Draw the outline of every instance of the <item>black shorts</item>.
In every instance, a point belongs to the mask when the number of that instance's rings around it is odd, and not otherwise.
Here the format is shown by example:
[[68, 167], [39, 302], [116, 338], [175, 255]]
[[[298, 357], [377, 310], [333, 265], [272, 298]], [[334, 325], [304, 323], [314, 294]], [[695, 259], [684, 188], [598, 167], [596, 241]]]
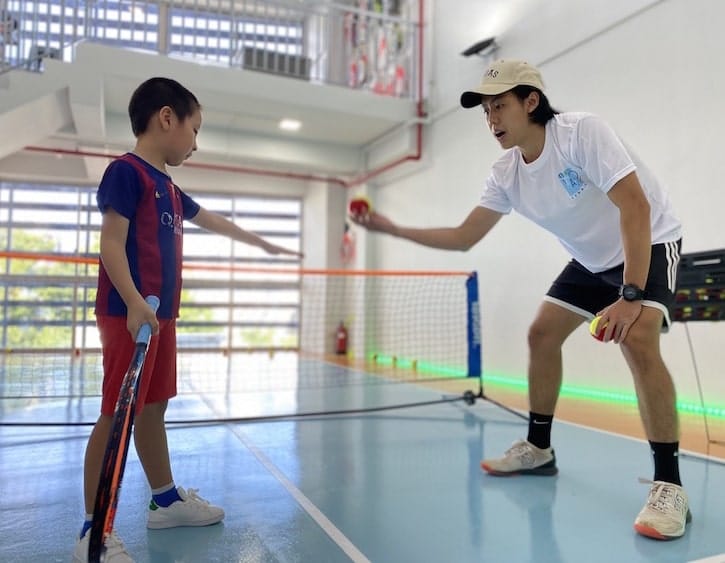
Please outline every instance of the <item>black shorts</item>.
[[[600, 311], [619, 299], [619, 289], [623, 282], [624, 264], [598, 273], [592, 273], [576, 260], [571, 260], [548, 290], [545, 300], [557, 304], [590, 320]], [[674, 302], [677, 270], [680, 256], [681, 239], [675, 242], [656, 244], [652, 246], [650, 267], [645, 289], [643, 305], [657, 308], [663, 312], [664, 316], [663, 326], [669, 327], [671, 323], [669, 311]]]

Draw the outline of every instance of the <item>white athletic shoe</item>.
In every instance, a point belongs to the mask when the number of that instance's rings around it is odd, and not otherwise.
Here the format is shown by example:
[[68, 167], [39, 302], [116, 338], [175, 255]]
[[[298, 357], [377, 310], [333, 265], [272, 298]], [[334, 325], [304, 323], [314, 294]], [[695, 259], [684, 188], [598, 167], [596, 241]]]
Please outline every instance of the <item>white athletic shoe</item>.
[[496, 459], [489, 459], [481, 461], [481, 468], [492, 475], [503, 476], [522, 474], [551, 476], [558, 472], [554, 451], [551, 447], [542, 450], [525, 440], [517, 440], [505, 453], [503, 457]]
[[206, 526], [218, 523], [224, 518], [225, 514], [222, 508], [212, 505], [197, 494], [197, 489], [191, 489], [187, 492], [183, 488], [177, 487], [178, 493], [182, 500], [173, 503], [167, 507], [160, 507], [152, 500], [149, 506], [147, 527], [151, 529], [161, 529], [184, 526]]
[[[105, 544], [105, 548], [104, 563], [135, 563], [126, 550], [121, 540], [116, 534], [114, 529], [106, 539]], [[73, 563], [88, 563], [88, 555], [90, 536], [90, 530], [88, 530], [83, 537], [77, 540], [75, 547], [73, 558]]]
[[634, 529], [641, 535], [660, 540], [668, 540], [680, 537], [685, 533], [686, 525], [692, 520], [687, 495], [681, 486], [663, 481], [651, 481], [640, 478], [641, 482], [651, 484], [649, 495], [645, 505], [638, 515], [634, 523]]

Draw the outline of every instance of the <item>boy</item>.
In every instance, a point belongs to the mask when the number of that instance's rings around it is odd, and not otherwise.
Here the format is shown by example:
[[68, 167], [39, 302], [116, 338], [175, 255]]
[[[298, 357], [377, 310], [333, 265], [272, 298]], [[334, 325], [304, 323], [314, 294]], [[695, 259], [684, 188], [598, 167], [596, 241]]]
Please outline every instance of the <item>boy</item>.
[[[100, 262], [96, 312], [103, 353], [104, 376], [101, 414], [91, 433], [85, 454], [84, 483], [86, 517], [74, 553], [74, 562], [85, 562], [88, 558], [89, 531], [102, 463], [120, 385], [132, 355], [135, 335], [143, 323], [151, 323], [153, 334], [138, 393], [134, 435], [135, 446], [152, 491], [147, 526], [152, 529], [216, 524], [224, 518], [224, 511], [198, 496], [195, 491], [176, 487], [171, 472], [164, 418], [168, 400], [176, 394], [176, 348], [175, 323], [180, 303], [183, 221], [188, 220], [200, 227], [261, 248], [271, 254], [300, 254], [274, 245], [240, 228], [220, 215], [202, 208], [171, 181], [166, 166], [179, 166], [197, 149], [196, 138], [201, 125], [201, 107], [196, 97], [179, 83], [168, 78], [152, 78], [140, 85], [133, 94], [129, 104], [130, 125], [137, 140], [134, 150], [111, 163], [105, 172], [97, 193], [98, 206], [103, 215], [100, 249]], [[133, 561], [114, 531], [106, 541], [106, 562], [111, 563], [129, 563]], [[160, 297], [160, 306], [155, 315], [144, 299], [150, 293]]]
[[671, 539], [683, 535], [690, 516], [687, 496], [681, 485], [678, 462], [678, 425], [673, 382], [659, 352], [660, 328], [670, 322], [668, 310], [674, 299], [675, 277], [681, 243], [681, 227], [659, 182], [631, 153], [604, 122], [592, 114], [556, 112], [548, 102], [539, 70], [520, 60], [502, 60], [491, 64], [478, 87], [461, 95], [461, 105], [466, 108], [482, 106], [489, 129], [506, 152], [494, 165], [479, 204], [458, 227], [421, 229], [398, 226], [377, 212], [351, 218], [354, 222], [368, 228], [439, 249], [466, 250], [482, 239], [503, 215], [514, 209], [556, 236], [573, 258], [550, 288], [529, 330], [529, 427], [527, 439], [518, 441], [499, 459], [482, 460], [481, 467], [492, 475], [533, 474], [556, 475], [556, 460], [550, 441], [552, 422], [562, 378], [561, 346], [577, 326], [599, 314], [607, 325], [603, 340], [618, 342], [631, 371], [638, 397], [641, 417], [654, 456], [654, 475], [648, 500], [633, 524], [638, 533], [657, 539]]

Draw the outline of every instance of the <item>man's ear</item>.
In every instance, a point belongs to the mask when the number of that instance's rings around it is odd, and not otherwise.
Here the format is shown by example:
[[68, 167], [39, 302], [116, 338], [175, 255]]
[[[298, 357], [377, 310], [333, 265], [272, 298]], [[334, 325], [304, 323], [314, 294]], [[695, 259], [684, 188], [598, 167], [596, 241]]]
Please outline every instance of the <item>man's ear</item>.
[[528, 114], [531, 114], [538, 106], [540, 102], [540, 97], [537, 91], [530, 92], [525, 101], [526, 109]]

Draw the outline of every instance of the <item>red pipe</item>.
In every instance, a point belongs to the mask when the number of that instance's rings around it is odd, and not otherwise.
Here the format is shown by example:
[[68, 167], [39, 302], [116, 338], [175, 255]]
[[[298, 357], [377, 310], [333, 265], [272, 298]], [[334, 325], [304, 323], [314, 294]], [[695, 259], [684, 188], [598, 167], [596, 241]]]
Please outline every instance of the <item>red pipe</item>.
[[[186, 167], [234, 172], [238, 173], [271, 176], [297, 180], [309, 180], [322, 181], [339, 184], [343, 187], [348, 187], [349, 182], [342, 179], [311, 174], [278, 171], [261, 169], [257, 169], [234, 165], [211, 164], [188, 161], [182, 165]], [[23, 149], [27, 151], [86, 157], [97, 157], [111, 159], [117, 158], [122, 155], [74, 149], [64, 149], [48, 147], [31, 146], [27, 146]]]
[[[416, 147], [414, 153], [399, 158], [380, 167], [348, 180], [336, 177], [301, 173], [276, 171], [267, 169], [260, 169], [234, 165], [210, 164], [188, 161], [183, 164], [186, 167], [264, 176], [306, 181], [320, 181], [336, 184], [346, 188], [352, 188], [380, 175], [408, 161], [419, 161], [422, 156], [422, 134], [423, 124], [419, 122], [416, 125]], [[425, 117], [423, 106], [423, 63], [424, 0], [418, 0], [419, 10], [418, 26], [419, 30], [418, 51], [418, 81], [416, 111], [417, 118], [421, 119]], [[100, 152], [31, 146], [27, 146], [23, 149], [27, 151], [50, 153], [58, 155], [69, 155], [85, 157], [98, 157], [110, 159], [114, 159], [120, 156]]]

